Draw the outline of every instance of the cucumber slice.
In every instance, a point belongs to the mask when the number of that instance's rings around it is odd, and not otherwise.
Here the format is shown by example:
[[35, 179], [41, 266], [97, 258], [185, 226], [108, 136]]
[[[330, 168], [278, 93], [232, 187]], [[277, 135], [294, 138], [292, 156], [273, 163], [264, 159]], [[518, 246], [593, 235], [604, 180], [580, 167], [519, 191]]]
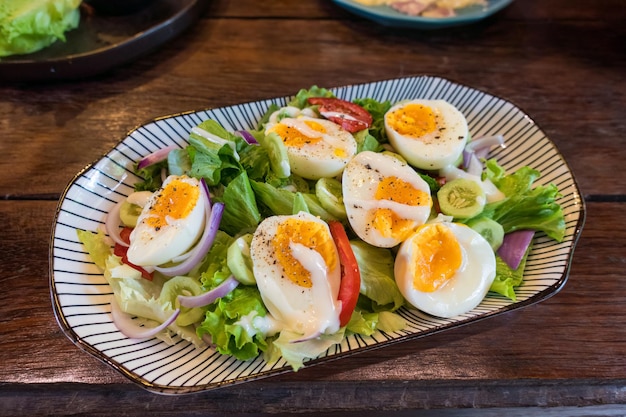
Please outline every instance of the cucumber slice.
[[267, 150], [271, 169], [278, 178], [288, 178], [291, 174], [290, 165], [286, 148], [280, 136], [275, 133], [271, 133], [265, 137], [261, 145]]
[[481, 213], [485, 205], [486, 201], [485, 193], [482, 188], [477, 182], [463, 178], [458, 178], [444, 184], [437, 193], [437, 196], [440, 208], [443, 214], [451, 216], [457, 219], [467, 219], [475, 216]]
[[120, 207], [120, 217], [121, 221], [125, 226], [130, 227], [135, 227], [137, 223], [138, 218], [142, 211], [142, 207], [138, 205], [131, 203], [125, 200]]
[[163, 286], [159, 298], [160, 301], [164, 302], [169, 301], [173, 308], [180, 308], [181, 311], [176, 320], [176, 324], [180, 326], [187, 326], [202, 320], [205, 314], [204, 308], [189, 308], [180, 306], [177, 300], [177, 295], [194, 296], [200, 295], [203, 292], [200, 284], [194, 278], [183, 276], [175, 276], [168, 280]]
[[345, 220], [347, 216], [343, 200], [342, 190], [342, 186], [341, 182], [333, 178], [320, 178], [315, 185], [315, 193], [319, 201], [323, 208], [336, 218], [340, 220]]
[[487, 217], [482, 217], [470, 220], [467, 224], [468, 226], [483, 236], [491, 246], [494, 252], [502, 245], [504, 236], [504, 230], [501, 224], [500, 224], [494, 220]]
[[229, 247], [227, 251], [227, 264], [234, 277], [241, 283], [247, 285], [254, 285], [256, 282], [252, 268], [252, 262], [249, 249], [253, 234], [245, 234], [235, 240]]

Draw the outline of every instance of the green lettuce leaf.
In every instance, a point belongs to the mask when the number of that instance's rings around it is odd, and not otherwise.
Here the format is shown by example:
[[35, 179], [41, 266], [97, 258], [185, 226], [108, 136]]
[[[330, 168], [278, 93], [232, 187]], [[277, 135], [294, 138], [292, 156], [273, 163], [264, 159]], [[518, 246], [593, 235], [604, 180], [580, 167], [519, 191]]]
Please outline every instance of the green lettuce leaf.
[[95, 232], [86, 231], [78, 229], [77, 232], [77, 236], [79, 240], [84, 246], [88, 253], [91, 259], [100, 269], [104, 270], [106, 266], [106, 261], [112, 252], [110, 244], [108, 243], [106, 234], [101, 229], [94, 233]]
[[295, 372], [304, 366], [304, 361], [318, 357], [332, 346], [341, 343], [344, 336], [344, 331], [343, 329], [333, 334], [320, 336], [320, 337], [296, 343], [292, 342], [302, 337], [302, 335], [289, 331], [282, 331], [279, 337], [273, 341], [268, 351], [264, 353], [264, 359], [269, 363], [274, 363], [281, 355]]
[[378, 323], [379, 313], [371, 312], [367, 312], [355, 309], [346, 327], [346, 331], [350, 333], [354, 333], [359, 334], [366, 336], [370, 336], [376, 332], [377, 327]]
[[222, 195], [215, 198], [215, 200], [224, 202], [225, 206], [219, 228], [232, 235], [235, 235], [243, 231], [253, 230], [258, 224], [261, 218], [257, 205], [254, 193], [246, 172], [242, 171], [238, 176], [231, 180], [225, 188]]
[[378, 329], [385, 332], [392, 332], [399, 331], [406, 328], [408, 325], [407, 321], [398, 314], [394, 312], [386, 311], [379, 312]]
[[216, 287], [229, 277], [231, 273], [227, 263], [227, 257], [228, 249], [235, 239], [219, 229], [213, 243], [208, 253], [204, 258], [199, 267], [202, 285], [205, 289], [210, 290]]
[[161, 187], [162, 183], [161, 174], [162, 169], [167, 167], [167, 161], [162, 161], [158, 163], [153, 164], [141, 169], [135, 169], [135, 172], [142, 180], [134, 184], [135, 191], [149, 191], [153, 192], [157, 190]]
[[384, 149], [377, 139], [372, 135], [370, 134], [368, 129], [364, 129], [364, 130], [357, 132], [353, 135], [357, 143], [357, 153], [365, 151], [380, 152]]
[[225, 144], [216, 143], [192, 132], [189, 137], [189, 142], [192, 148], [189, 151], [191, 162], [191, 168], [190, 172], [191, 176], [198, 178], [204, 178], [206, 182], [209, 186], [214, 186], [221, 183], [226, 184], [243, 170], [237, 150], [239, 138], [226, 130], [214, 120], [206, 120], [198, 125], [197, 127], [224, 140]]
[[354, 103], [360, 105], [372, 115], [373, 121], [372, 125], [368, 130], [369, 134], [375, 138], [380, 143], [386, 143], [388, 140], [384, 124], [384, 115], [391, 107], [391, 102], [389, 101], [380, 102], [371, 98], [361, 98], [354, 100]]
[[240, 321], [253, 312], [263, 318], [267, 313], [256, 286], [240, 286], [224, 297], [219, 299], [213, 304], [209, 306], [205, 319], [197, 329], [197, 334], [201, 337], [205, 334], [209, 335], [213, 344], [220, 353], [233, 356], [241, 360], [252, 359], [268, 348], [268, 344], [263, 334], [255, 331], [251, 332]]
[[58, 40], [65, 41], [65, 32], [78, 27], [80, 19], [80, 0], [31, 0], [27, 1], [21, 0], [2, 0], [0, 4], [0, 57], [19, 54], [27, 54], [43, 49]]
[[[268, 343], [263, 333], [257, 330], [251, 325], [246, 325], [246, 317], [265, 317], [267, 313], [259, 292], [256, 286], [240, 285], [228, 294], [209, 306], [204, 320], [197, 329], [198, 336], [209, 335], [218, 352], [236, 357], [241, 360], [247, 360], [255, 357], [268, 348]], [[223, 281], [221, 274], [217, 274], [210, 278], [207, 273], [203, 275], [203, 281], [210, 287], [214, 287]]]
[[[209, 335], [217, 350], [223, 354], [232, 355], [241, 360], [251, 359], [267, 348], [267, 343], [263, 334], [252, 327], [244, 324], [246, 317], [264, 317], [267, 313], [259, 292], [256, 286], [240, 285], [230, 293], [208, 306], [205, 318], [197, 329], [197, 336]], [[203, 263], [204, 272], [202, 273], [201, 280], [203, 287], [210, 290], [218, 286], [231, 275], [227, 259], [228, 249], [235, 239], [219, 230], [214, 242]]]
[[516, 302], [516, 297], [515, 288], [520, 286], [523, 282], [524, 271], [528, 255], [530, 252], [532, 246], [532, 242], [527, 249], [517, 269], [514, 270], [510, 268], [506, 262], [502, 260], [500, 256], [496, 256], [496, 276], [490, 288], [490, 291], [500, 294]]
[[170, 175], [189, 175], [192, 167], [191, 159], [189, 154], [189, 150], [187, 149], [175, 149], [169, 152], [167, 160], [167, 164], [168, 170]]
[[503, 168], [497, 164], [495, 158], [485, 162], [485, 177], [490, 180], [507, 196], [502, 200], [487, 204], [480, 216], [486, 216], [498, 222], [503, 226], [505, 233], [517, 230], [530, 229], [543, 232], [556, 241], [562, 241], [565, 231], [565, 222], [562, 209], [556, 201], [560, 194], [555, 184], [533, 186], [534, 181], [540, 176], [539, 172], [529, 167], [523, 167], [508, 176]]
[[267, 150], [261, 146], [246, 146], [239, 152], [240, 158], [240, 162], [246, 171], [250, 179], [259, 181], [263, 181], [270, 173], [270, 162]]
[[296, 95], [293, 100], [288, 103], [289, 106], [293, 106], [302, 109], [309, 106], [307, 100], [312, 97], [320, 97], [335, 98], [334, 94], [330, 90], [316, 86], [313, 86], [309, 89], [301, 89]]
[[[285, 189], [276, 188], [269, 184], [263, 182], [251, 181], [252, 188], [259, 201], [269, 210], [271, 214], [278, 215], [290, 215], [294, 213], [294, 208], [297, 192], [293, 192]], [[326, 221], [335, 220], [337, 219], [323, 208], [316, 195], [307, 193], [301, 193], [301, 196], [304, 201], [309, 212], [315, 216], [317, 216]]]
[[[390, 250], [383, 248], [377, 248], [359, 240], [352, 240], [350, 243], [358, 264], [361, 276], [361, 283], [360, 294], [368, 299], [359, 298], [359, 306], [373, 312], [384, 311], [394, 311], [401, 307], [404, 303], [404, 299], [398, 288], [394, 278], [394, 259]], [[369, 303], [365, 302], [369, 299]]]

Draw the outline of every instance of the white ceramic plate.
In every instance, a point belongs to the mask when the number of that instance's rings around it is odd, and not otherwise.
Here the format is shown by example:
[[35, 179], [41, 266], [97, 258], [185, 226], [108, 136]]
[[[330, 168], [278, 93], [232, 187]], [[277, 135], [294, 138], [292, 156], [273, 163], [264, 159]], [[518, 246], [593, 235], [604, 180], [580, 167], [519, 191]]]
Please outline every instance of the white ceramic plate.
[[501, 10], [510, 4], [514, 0], [487, 0], [486, 5], [482, 6], [471, 6], [456, 10], [456, 16], [438, 18], [418, 16], [412, 16], [405, 14], [399, 12], [387, 5], [377, 6], [367, 6], [354, 0], [333, 0], [336, 4], [357, 15], [376, 22], [385, 26], [400, 27], [418, 29], [439, 29], [470, 24], [486, 18]]
[[[270, 103], [286, 104], [291, 96], [209, 110], [195, 111], [157, 119], [135, 129], [106, 155], [76, 175], [65, 191], [58, 205], [50, 248], [50, 286], [55, 313], [62, 330], [78, 346], [105, 362], [144, 388], [156, 392], [174, 394], [202, 391], [290, 371], [283, 360], [269, 366], [259, 358], [244, 362], [220, 355], [212, 348], [198, 349], [179, 338], [172, 347], [156, 339], [138, 341], [125, 338], [112, 323], [110, 301], [112, 292], [101, 272], [91, 261], [77, 238], [76, 229], [96, 230], [103, 225], [106, 214], [118, 201], [130, 193], [137, 178], [132, 172], [132, 164], [144, 156], [167, 145], [185, 146], [190, 129], [205, 119], [213, 118], [230, 130], [254, 127]], [[372, 97], [378, 100], [396, 101], [409, 98], [445, 99], [457, 106], [466, 116], [473, 136], [504, 134], [508, 146], [491, 154], [510, 172], [526, 164], [542, 172], [539, 184], [556, 183], [562, 195], [559, 201], [565, 213], [566, 231], [564, 240], [559, 244], [538, 232], [528, 261], [523, 285], [517, 289], [518, 299], [514, 302], [491, 293], [474, 311], [452, 319], [437, 319], [414, 310], [404, 309], [400, 311], [410, 324], [406, 330], [395, 333], [376, 333], [371, 337], [351, 336], [316, 359], [308, 362], [307, 366], [326, 360], [424, 336], [520, 308], [544, 300], [559, 291], [566, 282], [573, 251], [584, 222], [585, 210], [579, 189], [568, 166], [554, 145], [528, 115], [509, 102], [477, 90], [438, 77], [416, 76], [332, 89], [338, 97], [349, 100], [360, 97]]]

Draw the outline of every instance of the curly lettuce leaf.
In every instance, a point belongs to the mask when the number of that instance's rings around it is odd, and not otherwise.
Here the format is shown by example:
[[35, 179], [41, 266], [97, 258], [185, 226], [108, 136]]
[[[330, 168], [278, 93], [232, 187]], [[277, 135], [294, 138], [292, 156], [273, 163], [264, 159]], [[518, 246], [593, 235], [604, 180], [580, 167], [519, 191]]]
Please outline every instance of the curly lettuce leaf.
[[[246, 317], [255, 316], [264, 317], [267, 313], [259, 292], [256, 286], [248, 286], [240, 285], [231, 292], [207, 307], [207, 311], [204, 319], [196, 331], [198, 336], [209, 335], [213, 344], [220, 353], [230, 355], [242, 360], [252, 359], [267, 348], [267, 343], [263, 334], [252, 327], [244, 325], [242, 320]], [[214, 242], [203, 262], [201, 280], [203, 287], [210, 290], [218, 286], [231, 275], [227, 258], [228, 250], [234, 239], [222, 231], [218, 231]]]
[[302, 109], [308, 106], [307, 99], [314, 97], [321, 97], [334, 98], [335, 96], [330, 90], [313, 85], [310, 89], [301, 89], [296, 95], [287, 105], [295, 107]]
[[[151, 281], [144, 279], [139, 271], [121, 262], [121, 258], [111, 254], [107, 259], [104, 271], [104, 276], [111, 287], [116, 301], [122, 311], [128, 315], [140, 317], [139, 322], [152, 321], [158, 323], [164, 322], [174, 313], [174, 309], [170, 302], [165, 302], [160, 296], [162, 287], [165, 281], [161, 276], [155, 274], [155, 279]], [[204, 344], [196, 334], [193, 326], [181, 326], [173, 323], [163, 332], [159, 333], [157, 337], [169, 344], [175, 343], [172, 334], [177, 335], [199, 347]]]
[[168, 163], [167, 161], [163, 161], [150, 165], [141, 169], [137, 169], [135, 163], [135, 173], [142, 179], [135, 183], [134, 186], [135, 191], [149, 191], [153, 192], [159, 189], [162, 185], [162, 180], [161, 175], [162, 169], [166, 168]]
[[520, 286], [523, 282], [524, 271], [528, 255], [530, 252], [532, 245], [529, 245], [517, 269], [513, 270], [507, 264], [500, 256], [496, 256], [496, 276], [490, 288], [490, 291], [500, 294], [516, 302], [516, 297], [515, 288]]
[[360, 98], [353, 101], [362, 107], [370, 113], [373, 119], [372, 126], [368, 129], [368, 133], [380, 143], [386, 143], [388, 140], [384, 124], [384, 115], [391, 107], [391, 102], [389, 101], [380, 102], [372, 98]]
[[502, 225], [506, 233], [518, 230], [530, 229], [543, 232], [556, 241], [562, 241], [565, 231], [565, 221], [562, 209], [556, 201], [560, 194], [556, 185], [552, 184], [544, 186], [538, 185], [533, 188], [533, 184], [540, 174], [537, 170], [527, 167], [523, 167], [511, 174], [506, 174], [505, 170], [493, 159], [485, 161], [485, 177], [490, 180], [505, 194], [506, 198], [486, 205], [480, 216], [486, 216], [496, 221]]
[[219, 299], [213, 304], [209, 306], [205, 319], [197, 329], [197, 333], [200, 337], [205, 334], [209, 335], [218, 352], [235, 357], [240, 360], [252, 359], [268, 348], [268, 344], [263, 333], [255, 331], [250, 332], [247, 327], [241, 324], [242, 319], [254, 312], [260, 317], [264, 317], [267, 312], [256, 287], [248, 286], [240, 286], [224, 297]]
[[226, 143], [216, 143], [202, 136], [192, 132], [189, 137], [189, 141], [191, 148], [189, 152], [191, 163], [190, 175], [197, 178], [204, 178], [206, 182], [209, 186], [214, 186], [218, 184], [226, 184], [243, 170], [237, 150], [240, 140], [240, 138], [225, 130], [220, 124], [213, 120], [206, 120], [198, 125], [197, 127], [221, 139]]
[[228, 249], [235, 239], [219, 229], [213, 243], [209, 251], [201, 263], [200, 267], [198, 268], [201, 272], [201, 283], [205, 289], [210, 290], [216, 287], [229, 277], [231, 272], [227, 264], [227, 257]]
[[80, 0], [32, 0], [28, 1], [20, 0], [3, 0], [0, 4], [0, 57], [5, 56], [33, 53], [50, 45], [58, 40], [65, 41], [65, 32], [78, 27], [80, 19]]
[[[213, 344], [220, 353], [233, 356], [241, 360], [252, 359], [268, 348], [268, 343], [263, 333], [251, 326], [245, 325], [247, 317], [265, 317], [267, 313], [260, 294], [256, 286], [249, 286], [239, 285], [237, 288], [208, 307], [205, 318], [197, 330], [198, 336], [209, 335]], [[213, 274], [209, 271], [203, 275], [203, 282], [208, 288], [213, 288], [220, 284], [225, 278], [223, 272], [227, 267], [225, 255], [222, 266], [213, 268], [217, 273]], [[217, 257], [221, 256], [216, 253]]]
[[352, 315], [350, 320], [346, 328], [346, 332], [360, 334], [366, 336], [370, 336], [379, 330], [390, 333], [402, 330], [406, 328], [408, 324], [406, 320], [396, 313], [391, 311], [367, 312], [360, 310], [355, 310]]

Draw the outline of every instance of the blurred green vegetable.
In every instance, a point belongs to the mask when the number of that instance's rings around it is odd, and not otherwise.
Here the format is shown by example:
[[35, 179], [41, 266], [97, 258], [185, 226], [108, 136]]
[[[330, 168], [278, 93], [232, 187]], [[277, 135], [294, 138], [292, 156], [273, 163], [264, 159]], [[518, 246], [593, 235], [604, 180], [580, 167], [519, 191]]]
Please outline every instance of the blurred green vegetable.
[[42, 49], [59, 40], [65, 41], [65, 32], [78, 27], [80, 16], [79, 8], [81, 0], [1, 0], [0, 5], [0, 57], [12, 55], [32, 53]]

